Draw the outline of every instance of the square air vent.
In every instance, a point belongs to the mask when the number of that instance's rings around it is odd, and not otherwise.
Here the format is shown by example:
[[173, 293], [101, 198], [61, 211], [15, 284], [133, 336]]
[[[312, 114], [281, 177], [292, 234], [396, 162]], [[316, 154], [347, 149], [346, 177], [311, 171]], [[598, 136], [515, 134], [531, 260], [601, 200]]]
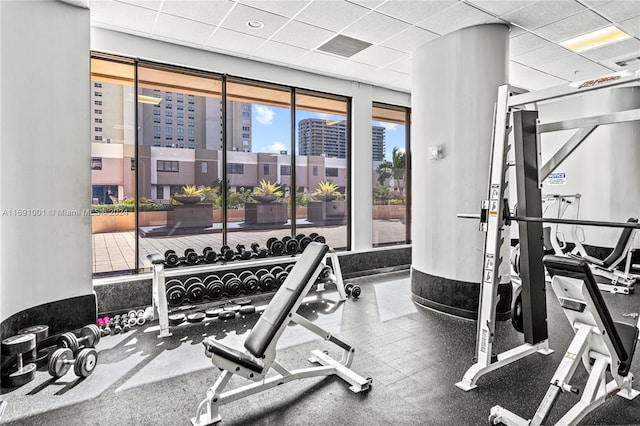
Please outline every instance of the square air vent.
[[326, 43], [317, 49], [323, 51], [344, 57], [350, 57], [372, 45], [370, 43], [366, 42], [342, 35], [337, 35]]

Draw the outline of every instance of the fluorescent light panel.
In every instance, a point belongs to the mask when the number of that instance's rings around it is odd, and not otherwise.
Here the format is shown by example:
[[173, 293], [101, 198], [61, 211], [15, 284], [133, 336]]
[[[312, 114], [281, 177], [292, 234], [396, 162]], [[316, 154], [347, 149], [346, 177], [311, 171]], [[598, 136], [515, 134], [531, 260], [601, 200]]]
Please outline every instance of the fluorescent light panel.
[[592, 49], [616, 42], [632, 37], [614, 26], [610, 26], [561, 42], [560, 45], [575, 52], [580, 52]]
[[144, 95], [138, 95], [138, 102], [141, 103], [150, 104], [155, 105], [160, 104], [163, 99], [164, 98]]

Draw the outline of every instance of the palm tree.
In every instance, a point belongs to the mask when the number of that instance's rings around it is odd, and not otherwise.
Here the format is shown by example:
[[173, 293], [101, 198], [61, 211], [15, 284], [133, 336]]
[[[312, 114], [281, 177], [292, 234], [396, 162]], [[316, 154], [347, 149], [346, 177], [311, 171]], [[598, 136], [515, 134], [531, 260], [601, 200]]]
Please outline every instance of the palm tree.
[[404, 187], [404, 182], [406, 163], [406, 158], [405, 151], [396, 146], [392, 151], [392, 160], [391, 164], [392, 176], [395, 182], [395, 188], [402, 192]]

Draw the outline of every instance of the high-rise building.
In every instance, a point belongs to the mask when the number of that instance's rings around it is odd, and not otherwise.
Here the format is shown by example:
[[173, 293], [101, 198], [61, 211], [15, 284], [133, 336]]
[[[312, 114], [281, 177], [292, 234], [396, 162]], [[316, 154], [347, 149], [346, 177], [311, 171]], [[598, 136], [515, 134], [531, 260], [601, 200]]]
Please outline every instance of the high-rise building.
[[[318, 156], [322, 156], [340, 158], [346, 158], [346, 120], [339, 121], [316, 118], [302, 119], [298, 124], [298, 143], [299, 155]], [[373, 161], [383, 161], [385, 150], [385, 128], [380, 126], [372, 126]]]

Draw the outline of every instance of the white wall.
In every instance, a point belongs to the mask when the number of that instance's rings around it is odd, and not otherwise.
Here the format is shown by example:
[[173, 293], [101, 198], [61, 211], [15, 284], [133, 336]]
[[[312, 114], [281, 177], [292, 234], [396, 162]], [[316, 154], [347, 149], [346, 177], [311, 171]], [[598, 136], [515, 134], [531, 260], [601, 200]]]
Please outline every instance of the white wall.
[[[28, 308], [53, 301], [91, 293], [91, 216], [59, 216], [57, 209], [72, 210], [89, 208], [91, 199], [90, 138], [89, 10], [54, 1], [0, 1], [0, 182], [0, 236], [0, 321]], [[14, 216], [15, 209], [27, 209], [38, 216]]]

